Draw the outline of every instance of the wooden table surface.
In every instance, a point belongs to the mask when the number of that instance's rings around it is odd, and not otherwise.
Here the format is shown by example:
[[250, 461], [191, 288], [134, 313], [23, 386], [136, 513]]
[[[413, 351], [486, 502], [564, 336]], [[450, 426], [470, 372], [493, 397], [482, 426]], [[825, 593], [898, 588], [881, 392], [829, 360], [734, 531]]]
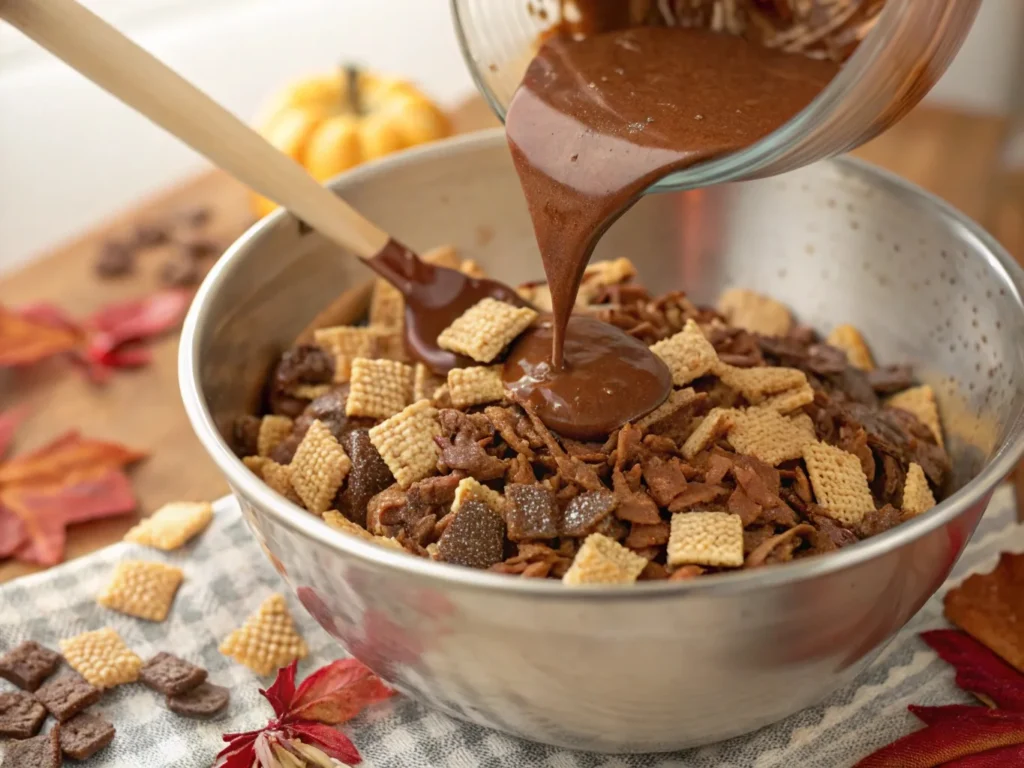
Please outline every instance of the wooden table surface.
[[[166, 501], [212, 499], [227, 492], [227, 486], [193, 434], [178, 396], [176, 362], [177, 338], [170, 337], [156, 344], [154, 363], [141, 371], [118, 373], [107, 387], [90, 386], [73, 370], [55, 363], [0, 377], [0, 402], [5, 407], [28, 403], [32, 414], [20, 433], [14, 450], [30, 450], [73, 426], [90, 436], [115, 440], [152, 453], [132, 474], [140, 505], [139, 515], [146, 516]], [[1024, 257], [1024, 183], [999, 178], [999, 154], [1006, 127], [1004, 120], [922, 107], [856, 154], [912, 180], [944, 198], [1007, 238], [1006, 245]], [[98, 280], [92, 266], [98, 248], [111, 236], [125, 236], [140, 222], [163, 219], [177, 211], [202, 205], [215, 212], [208, 231], [227, 244], [253, 220], [244, 187], [220, 172], [211, 172], [135, 208], [0, 280], [0, 303], [17, 305], [39, 300], [50, 300], [81, 316], [108, 302], [142, 295], [158, 286], [154, 273], [161, 259], [157, 252], [142, 256], [138, 275], [119, 280]], [[77, 557], [118, 540], [137, 518], [130, 516], [74, 526], [68, 533], [68, 559]], [[480, 101], [474, 100], [455, 112], [456, 129], [466, 131], [497, 124]], [[34, 569], [10, 561], [0, 563], [0, 583]]]

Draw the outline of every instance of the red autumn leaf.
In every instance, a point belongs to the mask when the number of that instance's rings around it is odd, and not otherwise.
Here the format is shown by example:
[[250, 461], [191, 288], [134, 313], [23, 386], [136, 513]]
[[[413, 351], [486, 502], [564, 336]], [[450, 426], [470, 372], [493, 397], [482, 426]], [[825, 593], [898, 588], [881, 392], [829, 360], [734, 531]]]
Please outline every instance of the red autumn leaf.
[[97, 336], [103, 339], [103, 346], [112, 349], [128, 341], [142, 340], [156, 336], [174, 328], [182, 321], [191, 301], [191, 293], [185, 290], [172, 289], [158, 292], [137, 300], [107, 306], [90, 317], [86, 324], [97, 331]]
[[2, 461], [14, 439], [16, 431], [20, 425], [28, 415], [28, 410], [27, 406], [19, 407], [0, 412], [0, 461]]
[[287, 666], [279, 669], [274, 682], [267, 690], [259, 691], [271, 704], [277, 717], [284, 718], [288, 713], [295, 696], [296, 688], [297, 659]]
[[322, 750], [329, 756], [348, 765], [355, 765], [361, 763], [361, 757], [355, 746], [346, 735], [330, 726], [307, 721], [301, 721], [296, 723], [290, 723], [288, 729], [303, 742], [310, 743]]
[[935, 630], [922, 633], [921, 638], [937, 652], [942, 659], [953, 666], [957, 670], [956, 683], [960, 688], [986, 698], [999, 708], [1024, 711], [1024, 676], [987, 648], [964, 633], [956, 630]]
[[17, 551], [27, 539], [25, 528], [19, 517], [0, 505], [0, 559], [9, 557]]
[[80, 335], [84, 335], [84, 331], [79, 323], [69, 316], [63, 309], [49, 302], [40, 302], [18, 307], [17, 313], [21, 317], [37, 323], [44, 324], [57, 328], [62, 328]]
[[1009, 768], [1013, 766], [1024, 766], [1024, 743], [987, 751], [961, 758], [945, 763], [941, 768]]
[[119, 444], [84, 438], [72, 430], [36, 451], [10, 460], [0, 466], [0, 485], [13, 484], [35, 484], [57, 482], [70, 473], [100, 469], [122, 468], [143, 458], [147, 454], [129, 449]]
[[353, 718], [367, 706], [387, 699], [396, 692], [389, 688], [367, 667], [356, 659], [348, 658], [338, 660], [322, 668], [306, 678], [298, 689], [289, 710], [289, 717], [305, 720], [311, 720], [332, 725], [343, 723]]
[[80, 342], [80, 335], [72, 330], [24, 317], [0, 306], [0, 367], [20, 366], [33, 364], [53, 356], [73, 350]]

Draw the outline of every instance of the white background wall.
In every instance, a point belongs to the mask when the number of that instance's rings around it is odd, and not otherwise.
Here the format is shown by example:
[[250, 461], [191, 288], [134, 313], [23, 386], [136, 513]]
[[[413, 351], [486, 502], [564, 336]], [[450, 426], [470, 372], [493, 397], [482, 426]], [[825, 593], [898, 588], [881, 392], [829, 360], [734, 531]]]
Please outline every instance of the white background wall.
[[[448, 14], [448, 0], [84, 0], [89, 5], [238, 114], [251, 119], [275, 87], [296, 76], [350, 60], [415, 79], [445, 104], [452, 104], [471, 93], [472, 86], [459, 55]], [[9, 29], [0, 27], [0, 271], [4, 271], [204, 166], [202, 159]], [[1024, 37], [1024, 2], [1020, 0], [985, 0], [981, 17], [951, 71], [932, 94], [931, 100], [969, 109], [994, 112], [1005, 111], [1019, 82], [1015, 49]]]

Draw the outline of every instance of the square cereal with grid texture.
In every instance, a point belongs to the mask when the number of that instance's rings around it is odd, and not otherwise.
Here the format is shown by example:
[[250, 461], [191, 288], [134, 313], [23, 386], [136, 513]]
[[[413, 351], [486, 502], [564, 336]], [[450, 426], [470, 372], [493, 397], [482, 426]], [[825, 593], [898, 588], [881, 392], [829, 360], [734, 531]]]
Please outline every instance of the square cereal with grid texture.
[[359, 357], [352, 361], [350, 389], [346, 404], [346, 416], [358, 416], [379, 419], [385, 419], [397, 413], [410, 404], [413, 395], [414, 369], [410, 366], [398, 361], [381, 359], [369, 359]]
[[501, 370], [502, 366], [475, 366], [466, 368], [455, 368], [448, 372], [447, 382], [453, 407], [461, 408], [501, 401], [505, 393]]
[[719, 362], [714, 372], [724, 384], [738, 392], [752, 404], [759, 404], [770, 396], [793, 392], [809, 386], [806, 376], [802, 370], [782, 367], [767, 367], [739, 368]]
[[806, 445], [803, 454], [815, 499], [828, 515], [848, 526], [854, 526], [860, 523], [866, 513], [874, 510], [875, 506], [866, 475], [858, 457], [826, 443], [817, 442]]
[[814, 422], [810, 415], [804, 412], [800, 412], [790, 416], [789, 419], [792, 423], [809, 434], [813, 437], [816, 437], [816, 431]]
[[671, 371], [673, 383], [676, 387], [681, 387], [710, 372], [718, 361], [717, 353], [694, 320], [690, 319], [686, 323], [682, 331], [669, 338], [658, 342], [650, 347], [651, 351], [663, 360]]
[[0, 678], [5, 679], [22, 689], [30, 692], [37, 690], [44, 680], [52, 674], [60, 664], [61, 660], [60, 654], [33, 641], [29, 640], [23, 642], [0, 656]]
[[384, 328], [401, 329], [404, 323], [404, 298], [401, 292], [390, 283], [382, 278], [377, 278], [374, 282], [368, 314], [368, 320], [370, 325]]
[[771, 466], [776, 466], [784, 461], [802, 458], [804, 446], [817, 441], [815, 434], [799, 426], [771, 408], [751, 407], [734, 415], [727, 439], [737, 453], [754, 457]]
[[673, 390], [662, 404], [636, 422], [636, 427], [646, 428], [668, 417], [691, 402], [697, 399], [698, 395], [693, 388], [686, 388]]
[[728, 320], [729, 324], [751, 332], [767, 336], [785, 336], [791, 329], [793, 324], [791, 312], [785, 305], [771, 298], [746, 289], [734, 288], [724, 292], [718, 300], [717, 309]]
[[306, 508], [316, 514], [321, 514], [329, 509], [336, 494], [351, 467], [351, 461], [341, 445], [326, 426], [318, 420], [314, 420], [299, 446], [289, 467], [291, 484]]
[[743, 550], [743, 524], [739, 515], [713, 511], [709, 512], [683, 512], [674, 514], [671, 521], [671, 529], [667, 552], [667, 560], [670, 566], [697, 565], [716, 567], [741, 567], [744, 561]]
[[906, 477], [902, 497], [902, 510], [906, 515], [914, 516], [924, 513], [936, 505], [936, 501], [923, 470], [919, 464], [911, 462]]
[[845, 352], [850, 365], [864, 371], [869, 371], [875, 368], [874, 362], [869, 348], [862, 334], [852, 325], [845, 324], [834, 327], [825, 340], [828, 344]]
[[900, 408], [913, 414], [923, 424], [928, 427], [935, 437], [938, 446], [944, 446], [941, 423], [934, 391], [930, 385], [922, 385], [904, 391], [890, 397], [885, 404], [890, 407]]
[[460, 480], [455, 492], [455, 497], [451, 508], [451, 512], [457, 512], [466, 501], [479, 501], [500, 514], [504, 514], [506, 506], [506, 500], [502, 494], [482, 484], [472, 477], [465, 477]]
[[440, 450], [433, 439], [442, 433], [437, 410], [427, 400], [421, 400], [409, 406], [402, 411], [369, 430], [370, 441], [378, 451], [402, 489], [407, 489], [412, 483], [425, 478], [435, 472]]
[[736, 413], [735, 409], [713, 408], [704, 418], [694, 431], [683, 444], [681, 451], [685, 459], [691, 459], [716, 442], [718, 438], [726, 434], [733, 423]]
[[635, 266], [628, 258], [620, 257], [616, 259], [591, 263], [586, 267], [582, 278], [576, 303], [584, 305], [590, 304], [599, 296], [603, 289], [609, 286], [623, 284], [633, 279], [637, 273]]
[[140, 657], [128, 648], [118, 633], [113, 628], [103, 628], [60, 641], [59, 646], [68, 664], [90, 683], [98, 688], [102, 689], [136, 681], [143, 663]]
[[605, 585], [634, 583], [647, 564], [647, 559], [636, 554], [609, 537], [599, 533], [592, 533], [585, 540], [575, 556], [571, 565], [564, 575], [562, 580], [565, 585], [574, 586], [593, 584]]
[[765, 397], [759, 404], [773, 409], [783, 414], [788, 414], [812, 403], [815, 397], [813, 387], [808, 383], [796, 388]]
[[357, 357], [375, 358], [379, 357], [389, 335], [393, 335], [395, 331], [393, 326], [382, 324], [373, 324], [367, 326], [337, 326], [319, 329], [314, 332], [314, 338], [317, 344], [332, 353], [335, 359], [335, 368], [334, 383], [339, 384], [348, 382], [351, 374], [351, 363]]
[[241, 627], [233, 631], [220, 645], [219, 651], [262, 676], [267, 676], [296, 659], [305, 658], [308, 653], [306, 643], [298, 633], [284, 597], [275, 593], [264, 600], [258, 610], [247, 619]]
[[519, 307], [491, 298], [484, 298], [461, 315], [437, 337], [437, 343], [440, 348], [465, 355], [481, 363], [490, 363], [501, 353], [504, 348], [529, 327], [537, 316], [537, 312], [527, 307]]
[[257, 454], [261, 457], [269, 457], [274, 448], [292, 432], [294, 422], [289, 417], [278, 415], [264, 415], [261, 420], [257, 438]]
[[300, 505], [304, 504], [292, 484], [292, 465], [282, 465], [266, 458], [260, 469], [260, 476], [267, 486], [294, 503]]
[[446, 383], [445, 379], [432, 373], [430, 369], [422, 363], [416, 363], [414, 370], [413, 402], [426, 399], [432, 399], [438, 387]]
[[213, 519], [213, 505], [208, 502], [171, 502], [163, 506], [148, 518], [143, 520], [127, 532], [124, 537], [125, 541], [143, 545], [166, 551], [178, 549], [206, 528]]
[[139, 618], [157, 622], [165, 621], [184, 574], [181, 569], [163, 563], [142, 561], [124, 561], [116, 565], [112, 579], [105, 589], [97, 596], [97, 602], [104, 607]]

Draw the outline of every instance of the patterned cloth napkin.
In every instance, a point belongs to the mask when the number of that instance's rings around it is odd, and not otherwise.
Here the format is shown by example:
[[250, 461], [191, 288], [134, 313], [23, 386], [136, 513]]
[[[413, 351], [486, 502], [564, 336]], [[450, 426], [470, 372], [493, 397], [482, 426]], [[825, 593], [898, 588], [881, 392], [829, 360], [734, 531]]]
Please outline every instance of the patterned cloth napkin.
[[[30, 638], [56, 649], [58, 639], [105, 626], [114, 627], [143, 659], [165, 649], [209, 669], [211, 681], [231, 688], [232, 704], [221, 718], [207, 722], [184, 719], [164, 709], [159, 696], [138, 683], [109, 690], [96, 708], [114, 723], [118, 732], [113, 744], [84, 764], [92, 768], [209, 768], [221, 745], [221, 733], [262, 727], [272, 712], [257, 690], [269, 682], [219, 654], [217, 644], [275, 590], [286, 594], [311, 654], [300, 667], [300, 677], [340, 655], [338, 647], [293, 598], [248, 531], [233, 500], [218, 501], [214, 524], [190, 546], [171, 554], [122, 543], [38, 575], [26, 577], [0, 588], [0, 651]], [[439, 715], [408, 699], [396, 698], [377, 706], [346, 727], [370, 768], [456, 768], [542, 766], [549, 768], [635, 768], [661, 766], [688, 768], [767, 768], [786, 765], [849, 766], [868, 753], [918, 727], [905, 708], [910, 703], [933, 705], [972, 701], [953, 684], [953, 671], [916, 637], [921, 630], [943, 626], [941, 596], [971, 571], [992, 569], [1001, 550], [1024, 551], [1024, 527], [1016, 525], [1013, 490], [1005, 486], [996, 492], [990, 507], [949, 580], [882, 653], [878, 661], [856, 681], [821, 704], [757, 732], [719, 744], [670, 755], [610, 756], [573, 752], [533, 744]], [[154, 624], [102, 609], [93, 599], [108, 580], [116, 561], [138, 557], [163, 560], [182, 566], [186, 576], [167, 622]]]

